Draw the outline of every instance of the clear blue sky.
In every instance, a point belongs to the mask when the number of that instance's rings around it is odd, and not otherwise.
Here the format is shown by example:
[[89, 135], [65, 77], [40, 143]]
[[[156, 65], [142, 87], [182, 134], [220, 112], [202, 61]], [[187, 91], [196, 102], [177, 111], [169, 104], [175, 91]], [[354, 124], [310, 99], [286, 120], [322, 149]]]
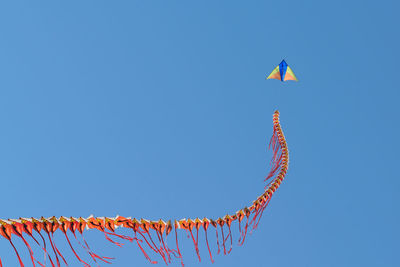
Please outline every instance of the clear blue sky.
[[[287, 178], [274, 196], [257, 230], [242, 247], [235, 246], [229, 256], [217, 256], [215, 266], [268, 266], [281, 267], [304, 266], [399, 266], [399, 151], [399, 69], [399, 3], [393, 1], [178, 1], [12, 1], [0, 3], [0, 136], [1, 218], [53, 216], [128, 216], [152, 219], [178, 219], [186, 217], [216, 217], [231, 213], [247, 205], [261, 193], [270, 155], [265, 149], [272, 132], [272, 112], [278, 108], [291, 153], [291, 162]], [[134, 243], [120, 249], [107, 242], [99, 232], [87, 232], [87, 239], [99, 254], [117, 257], [113, 266], [150, 266]], [[299, 79], [299, 83], [264, 79], [282, 59], [286, 59]], [[189, 266], [211, 266], [206, 250], [201, 246], [202, 263], [198, 263], [192, 244], [181, 235], [185, 263]], [[17, 258], [7, 240], [0, 238], [0, 255], [5, 266], [17, 266]], [[79, 266], [59, 232], [55, 241], [70, 259], [70, 266]], [[29, 267], [28, 252], [21, 242], [15, 242]]]

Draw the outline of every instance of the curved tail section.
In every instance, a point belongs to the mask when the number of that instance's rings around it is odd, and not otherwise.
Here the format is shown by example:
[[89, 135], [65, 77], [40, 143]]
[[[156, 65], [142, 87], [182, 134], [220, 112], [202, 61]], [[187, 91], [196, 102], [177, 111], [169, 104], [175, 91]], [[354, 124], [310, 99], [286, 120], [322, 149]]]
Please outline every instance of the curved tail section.
[[[32, 218], [27, 218], [0, 220], [0, 235], [7, 239], [12, 246], [18, 259], [20, 266], [24, 266], [20, 256], [13, 243], [14, 239], [21, 239], [28, 248], [33, 266], [37, 263], [41, 266], [46, 266], [35, 258], [27, 239], [33, 239], [35, 243], [43, 249], [52, 266], [60, 266], [59, 256], [67, 264], [61, 252], [54, 244], [53, 233], [60, 229], [64, 234], [77, 260], [87, 267], [92, 266], [83, 260], [71, 244], [67, 234], [72, 234], [77, 241], [90, 256], [97, 266], [98, 262], [110, 263], [113, 258], [96, 255], [90, 248], [83, 236], [84, 230], [95, 229], [104, 233], [106, 240], [118, 246], [122, 246], [122, 241], [136, 242], [146, 259], [151, 263], [157, 263], [147, 253], [158, 254], [167, 265], [174, 258], [179, 258], [183, 266], [182, 256], [179, 248], [178, 231], [184, 229], [193, 242], [195, 251], [200, 262], [201, 260], [198, 234], [204, 231], [210, 261], [214, 262], [208, 239], [209, 230], [216, 233], [217, 253], [221, 251], [226, 255], [231, 252], [233, 241], [231, 227], [233, 223], [237, 223], [239, 230], [239, 245], [243, 244], [248, 233], [256, 229], [264, 211], [268, 205], [273, 195], [284, 179], [288, 169], [289, 159], [289, 153], [284, 135], [279, 122], [279, 112], [275, 111], [273, 115], [273, 134], [268, 147], [272, 149], [273, 155], [270, 163], [271, 169], [265, 180], [267, 184], [262, 195], [256, 198], [249, 207], [245, 207], [232, 214], [215, 219], [205, 218], [184, 219], [171, 221], [154, 221], [121, 216], [111, 217], [95, 217], [91, 216], [87, 218], [61, 217], [42, 218], [38, 219]], [[133, 230], [133, 236], [128, 236], [117, 234], [116, 229], [121, 227]], [[173, 249], [167, 245], [166, 240], [172, 235], [175, 240]], [[48, 252], [46, 244], [46, 239], [41, 235], [45, 232], [52, 249]], [[42, 242], [40, 242], [34, 237], [34, 233], [40, 235]], [[54, 263], [50, 254], [56, 259]], [[0, 258], [0, 267], [3, 265]]]

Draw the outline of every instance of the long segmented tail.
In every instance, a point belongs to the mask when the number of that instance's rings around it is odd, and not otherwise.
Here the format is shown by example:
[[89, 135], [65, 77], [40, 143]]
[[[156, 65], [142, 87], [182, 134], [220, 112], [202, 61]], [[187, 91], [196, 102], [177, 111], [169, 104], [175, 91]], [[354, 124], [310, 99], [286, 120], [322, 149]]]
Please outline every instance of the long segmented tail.
[[[118, 216], [114, 217], [100, 217], [76, 218], [72, 217], [27, 218], [0, 220], [0, 235], [7, 239], [13, 248], [18, 259], [20, 266], [25, 266], [12, 240], [13, 235], [21, 239], [28, 249], [33, 266], [39, 265], [44, 267], [46, 263], [39, 262], [34, 256], [26, 237], [32, 239], [45, 252], [45, 262], [48, 257], [52, 267], [60, 266], [61, 262], [68, 264], [53, 240], [53, 234], [58, 229], [64, 234], [72, 251], [79, 262], [86, 267], [92, 266], [81, 258], [71, 244], [68, 235], [69, 231], [98, 266], [98, 262], [110, 263], [111, 258], [97, 255], [90, 248], [83, 236], [84, 229], [96, 229], [104, 233], [107, 240], [118, 246], [124, 245], [111, 239], [127, 240], [131, 242], [135, 241], [147, 260], [151, 263], [158, 263], [150, 258], [144, 247], [148, 247], [152, 251], [160, 255], [163, 261], [167, 264], [171, 262], [172, 257], [180, 259], [183, 267], [182, 255], [179, 248], [177, 232], [181, 228], [189, 233], [194, 245], [197, 256], [201, 260], [198, 244], [198, 237], [199, 231], [204, 231], [210, 260], [214, 262], [207, 235], [210, 225], [215, 230], [218, 252], [222, 249], [225, 255], [232, 250], [232, 236], [231, 227], [233, 222], [238, 221], [239, 235], [238, 245], [242, 245], [248, 232], [256, 229], [264, 211], [274, 193], [280, 185], [288, 170], [289, 154], [286, 141], [279, 122], [279, 112], [275, 111], [273, 115], [273, 134], [268, 147], [274, 152], [271, 161], [271, 171], [265, 179], [268, 183], [264, 189], [264, 193], [257, 198], [250, 206], [239, 210], [234, 214], [225, 216], [214, 220], [207, 218], [184, 219], [164, 222], [163, 220], [155, 221]], [[133, 237], [117, 234], [114, 230], [120, 227], [133, 229]], [[167, 246], [166, 239], [170, 234], [175, 236], [175, 249]], [[51, 246], [52, 256], [50, 254], [42, 233], [46, 234]], [[35, 238], [34, 234], [41, 237], [40, 242]], [[2, 266], [0, 258], [0, 267]]]

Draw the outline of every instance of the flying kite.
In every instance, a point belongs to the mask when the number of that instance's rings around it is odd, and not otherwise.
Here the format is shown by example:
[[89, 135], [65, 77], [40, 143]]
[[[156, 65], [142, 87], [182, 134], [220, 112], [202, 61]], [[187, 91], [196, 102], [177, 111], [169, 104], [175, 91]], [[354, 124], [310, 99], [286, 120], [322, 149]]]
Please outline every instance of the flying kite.
[[292, 70], [288, 65], [285, 60], [282, 60], [280, 64], [276, 67], [266, 79], [275, 79], [283, 81], [291, 80], [298, 81], [297, 77], [295, 75]]
[[[262, 194], [255, 199], [250, 205], [230, 214], [215, 219], [207, 218], [200, 218], [173, 220], [164, 221], [160, 219], [156, 221], [119, 216], [113, 217], [64, 217], [34, 218], [0, 219], [0, 236], [7, 240], [13, 248], [21, 267], [25, 266], [14, 243], [18, 240], [24, 243], [28, 251], [33, 266], [39, 265], [45, 267], [48, 258], [52, 267], [60, 267], [63, 262], [67, 265], [67, 260], [56, 245], [54, 237], [55, 231], [63, 234], [76, 259], [85, 267], [91, 267], [86, 258], [81, 258], [80, 253], [72, 243], [78, 243], [96, 265], [101, 262], [110, 263], [113, 258], [100, 256], [92, 251], [85, 239], [83, 234], [88, 230], [95, 229], [103, 234], [107, 240], [118, 246], [123, 246], [120, 240], [136, 243], [146, 259], [151, 263], [157, 263], [148, 253], [158, 254], [167, 265], [174, 258], [179, 258], [183, 267], [182, 255], [178, 243], [178, 232], [185, 231], [187, 235], [193, 242], [195, 251], [199, 260], [201, 260], [199, 246], [199, 233], [204, 232], [207, 247], [211, 262], [214, 262], [211, 251], [216, 249], [208, 244], [208, 232], [214, 232], [217, 245], [217, 255], [222, 250], [225, 255], [231, 252], [233, 235], [231, 228], [235, 222], [238, 226], [238, 244], [242, 245], [246, 238], [246, 234], [257, 228], [260, 220], [265, 209], [287, 173], [289, 161], [289, 154], [286, 141], [279, 120], [279, 112], [275, 111], [273, 118], [273, 134], [269, 146], [272, 150], [271, 169], [265, 180], [267, 183]], [[44, 254], [44, 262], [38, 261], [30, 244], [36, 245]], [[131, 235], [123, 235], [116, 232], [117, 228], [123, 228], [132, 230]], [[174, 241], [167, 244], [167, 236]], [[0, 258], [0, 267], [3, 266]], [[46, 246], [49, 242], [51, 246]]]

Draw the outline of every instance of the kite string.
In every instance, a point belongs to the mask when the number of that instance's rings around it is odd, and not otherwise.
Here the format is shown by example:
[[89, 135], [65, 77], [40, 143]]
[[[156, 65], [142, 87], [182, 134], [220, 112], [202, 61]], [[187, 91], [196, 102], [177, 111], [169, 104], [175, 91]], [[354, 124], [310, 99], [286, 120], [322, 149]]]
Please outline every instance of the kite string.
[[[184, 229], [188, 237], [192, 239], [199, 261], [201, 261], [199, 246], [199, 227], [203, 226], [205, 233], [207, 248], [212, 262], [214, 262], [208, 239], [208, 225], [211, 224], [216, 230], [217, 255], [221, 250], [218, 231], [218, 224], [221, 230], [222, 244], [225, 255], [232, 251], [232, 239], [231, 222], [238, 220], [239, 236], [238, 242], [239, 246], [243, 245], [247, 235], [249, 226], [251, 229], [250, 233], [257, 228], [262, 216], [272, 197], [284, 178], [288, 169], [289, 157], [286, 141], [279, 122], [279, 114], [277, 110], [273, 116], [273, 134], [269, 143], [269, 147], [272, 151], [272, 158], [270, 162], [270, 171], [265, 179], [267, 183], [264, 189], [264, 193], [254, 201], [250, 207], [241, 209], [233, 215], [227, 215], [216, 220], [206, 218], [202, 219], [184, 219], [177, 221], [172, 226], [170, 220], [167, 224], [163, 220], [157, 221], [139, 220], [119, 216], [112, 218], [107, 217], [71, 218], [62, 217], [58, 219], [54, 217], [50, 218], [10, 220], [0, 220], [0, 234], [10, 242], [21, 266], [25, 266], [11, 238], [12, 233], [24, 242], [29, 251], [34, 266], [36, 262], [43, 266], [43, 264], [34, 259], [32, 249], [28, 242], [21, 234], [25, 232], [43, 249], [45, 262], [49, 256], [51, 266], [56, 267], [47, 251], [45, 239], [41, 233], [41, 229], [47, 233], [51, 246], [56, 258], [57, 266], [60, 266], [59, 255], [66, 265], [68, 263], [54, 243], [54, 232], [58, 229], [62, 230], [75, 257], [86, 267], [91, 266], [81, 258], [73, 247], [67, 235], [68, 229], [72, 232], [76, 240], [89, 255], [96, 264], [98, 259], [108, 264], [114, 258], [98, 256], [90, 248], [83, 235], [84, 229], [96, 229], [102, 232], [107, 240], [119, 246], [124, 245], [110, 238], [126, 240], [131, 242], [135, 241], [147, 260], [152, 263], [158, 263], [152, 260], [141, 245], [146, 245], [155, 253], [160, 255], [166, 264], [171, 263], [171, 254], [180, 259], [183, 267], [183, 260], [178, 241], [177, 229]], [[118, 227], [129, 228], [134, 231], [134, 237], [116, 234], [113, 229]], [[175, 232], [176, 249], [170, 249], [167, 245], [167, 237], [173, 227]], [[32, 228], [40, 235], [43, 241], [43, 247], [32, 234]], [[80, 233], [84, 244], [79, 241], [75, 232], [77, 228]], [[229, 231], [225, 237], [224, 228], [225, 223]], [[228, 250], [226, 243], [229, 237], [231, 245]], [[157, 239], [152, 238], [153, 233], [150, 228], [156, 232]], [[196, 229], [196, 238], [193, 233], [193, 225]], [[246, 218], [245, 225], [241, 224], [245, 216]], [[153, 241], [158, 239], [159, 246]], [[0, 258], [0, 267], [2, 263]]]

